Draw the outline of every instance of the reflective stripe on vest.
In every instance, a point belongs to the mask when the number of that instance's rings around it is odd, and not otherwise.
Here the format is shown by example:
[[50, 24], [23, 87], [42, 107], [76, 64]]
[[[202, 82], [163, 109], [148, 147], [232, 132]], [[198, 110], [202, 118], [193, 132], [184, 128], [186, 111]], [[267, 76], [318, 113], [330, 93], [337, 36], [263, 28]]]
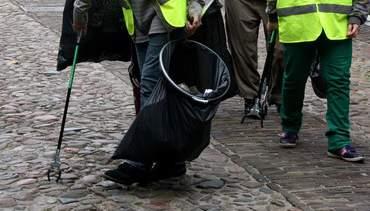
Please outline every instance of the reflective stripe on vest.
[[[187, 19], [187, 1], [185, 0], [157, 0], [157, 2], [160, 8], [163, 17], [169, 26], [175, 28], [180, 28], [185, 27], [185, 26]], [[134, 35], [135, 31], [134, 15], [129, 0], [124, 0], [122, 9], [125, 21], [125, 23], [128, 33], [132, 36]]]
[[[340, 40], [347, 39], [348, 14], [352, 11], [352, 0], [311, 0], [307, 1], [287, 0], [278, 0], [277, 8], [277, 12], [279, 20], [279, 35], [281, 43], [291, 43], [313, 41], [317, 39], [324, 30], [327, 37], [331, 40]], [[305, 5], [300, 5], [302, 1]]]

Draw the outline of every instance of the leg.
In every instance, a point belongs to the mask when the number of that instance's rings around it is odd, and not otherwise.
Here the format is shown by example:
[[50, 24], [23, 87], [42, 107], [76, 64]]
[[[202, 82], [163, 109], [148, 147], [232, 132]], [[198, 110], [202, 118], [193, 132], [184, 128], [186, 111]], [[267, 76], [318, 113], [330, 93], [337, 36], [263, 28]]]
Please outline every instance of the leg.
[[270, 84], [271, 88], [270, 92], [270, 98], [269, 100], [270, 104], [274, 104], [278, 106], [281, 104], [281, 96], [282, 80], [284, 71], [283, 58], [283, 46], [277, 41], [275, 48], [273, 66], [271, 74], [271, 79]]
[[330, 151], [338, 149], [350, 144], [350, 126], [349, 117], [350, 85], [350, 69], [352, 57], [352, 40], [329, 41], [325, 36], [320, 41], [319, 49], [320, 63], [324, 80], [326, 81], [327, 89], [327, 111], [326, 115], [328, 130], [326, 134], [329, 141], [329, 149]]
[[137, 62], [139, 66], [140, 72], [141, 73], [145, 60], [145, 59], [147, 52], [148, 46], [148, 42], [143, 42], [145, 43], [138, 43], [135, 45], [136, 51], [136, 56]]
[[310, 70], [310, 66], [314, 56], [315, 48], [315, 42], [309, 43], [285, 44], [284, 58], [285, 66], [285, 70], [283, 78], [282, 91], [282, 103], [280, 113], [281, 121], [283, 132], [280, 139], [280, 146], [285, 147], [295, 147], [298, 139], [298, 133], [301, 127], [302, 121], [302, 112], [305, 88], [306, 83]]
[[257, 43], [259, 27], [261, 22], [261, 18], [256, 8], [256, 4], [265, 4], [258, 2], [252, 2], [240, 0], [234, 0], [230, 1], [225, 1], [225, 7], [227, 31], [231, 53], [233, 57], [233, 64], [238, 87], [239, 85], [240, 95], [244, 98], [251, 100], [257, 96], [259, 82], [260, 78], [257, 69]]
[[[161, 74], [159, 64], [159, 53], [163, 46], [168, 42], [168, 36], [165, 32], [164, 34], [154, 34], [149, 36], [149, 41], [145, 57], [145, 60], [141, 69], [141, 110], [143, 108], [152, 92], [152, 91], [160, 77]], [[140, 58], [139, 61], [140, 64]]]
[[356, 150], [351, 146], [349, 113], [350, 93], [350, 69], [352, 58], [352, 40], [348, 39], [346, 40], [334, 41], [328, 40], [323, 34], [320, 38], [319, 53], [323, 77], [326, 83], [327, 101], [327, 112], [326, 116], [328, 128], [326, 135], [328, 138], [328, 154], [330, 157], [334, 157], [353, 162], [362, 162], [365, 158], [356, 152]]
[[133, 88], [133, 92], [135, 109], [135, 113], [138, 114], [140, 110], [140, 70], [139, 66], [136, 52], [135, 48], [132, 48], [131, 64], [130, 65], [128, 69], [131, 83]]
[[310, 70], [310, 66], [313, 60], [315, 48], [315, 43], [311, 42], [309, 43], [285, 44], [284, 60], [285, 66], [285, 70], [283, 78], [282, 93], [282, 105], [280, 114], [282, 123], [282, 128], [284, 132], [294, 133], [297, 134], [301, 128], [302, 120], [302, 112], [305, 88], [306, 82], [309, 75]]

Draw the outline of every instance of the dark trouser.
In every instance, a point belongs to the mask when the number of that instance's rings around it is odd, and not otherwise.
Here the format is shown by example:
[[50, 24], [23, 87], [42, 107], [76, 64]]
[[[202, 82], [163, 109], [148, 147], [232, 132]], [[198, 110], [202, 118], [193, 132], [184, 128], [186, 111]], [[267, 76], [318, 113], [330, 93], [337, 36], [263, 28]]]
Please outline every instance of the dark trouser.
[[[243, 98], [252, 99], [257, 96], [260, 79], [260, 75], [257, 69], [257, 45], [259, 28], [262, 20], [266, 36], [266, 30], [267, 16], [265, 12], [266, 5], [266, 1], [231, 0], [225, 0], [225, 7], [227, 31], [231, 53], [233, 57], [234, 69], [237, 82], [240, 92], [240, 94]], [[276, 103], [280, 103], [280, 84], [283, 69], [281, 60], [282, 50], [278, 43], [276, 46], [275, 58], [272, 73], [272, 95], [270, 101]]]
[[140, 99], [141, 111], [145, 105], [155, 86], [161, 75], [159, 63], [159, 55], [160, 51], [164, 45], [168, 42], [169, 38], [168, 33], [163, 33], [161, 34], [154, 34], [149, 36], [149, 41], [144, 43], [136, 43], [136, 47], [138, 59], [141, 75], [140, 89], [141, 93]]
[[[149, 41], [144, 43], [136, 43], [137, 62], [139, 66], [141, 78], [140, 83], [140, 110], [142, 110], [145, 105], [155, 86], [161, 75], [159, 63], [159, 55], [160, 51], [164, 45], [168, 42], [168, 36], [167, 32], [162, 34], [154, 34], [149, 36]], [[153, 164], [150, 163], [145, 164], [129, 160], [125, 161], [138, 168], [147, 169]]]
[[285, 49], [284, 54], [285, 70], [283, 80], [281, 113], [282, 127], [285, 132], [291, 132], [298, 133], [301, 127], [302, 121], [302, 112], [306, 82], [310, 72], [310, 67], [314, 59], [316, 49], [318, 52], [322, 74], [327, 86], [327, 110], [326, 117], [328, 129], [327, 133], [329, 150], [336, 150], [350, 143], [349, 101], [350, 87], [350, 69], [352, 57], [352, 40], [349, 39], [336, 41], [328, 40], [323, 32], [317, 41], [311, 42], [284, 44]]
[[139, 65], [137, 59], [136, 49], [134, 48], [132, 48], [132, 54], [131, 61], [130, 65], [128, 69], [131, 83], [133, 88], [133, 93], [135, 109], [135, 113], [138, 114], [140, 110], [140, 72]]

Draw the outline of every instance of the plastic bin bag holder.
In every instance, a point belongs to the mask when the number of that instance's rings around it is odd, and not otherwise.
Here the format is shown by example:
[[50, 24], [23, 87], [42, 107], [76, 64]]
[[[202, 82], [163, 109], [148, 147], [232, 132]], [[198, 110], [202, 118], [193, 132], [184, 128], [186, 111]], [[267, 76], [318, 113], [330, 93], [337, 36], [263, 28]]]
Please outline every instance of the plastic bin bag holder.
[[[221, 100], [226, 94], [230, 87], [230, 74], [226, 64], [218, 54], [208, 47], [196, 41], [183, 39], [168, 42], [162, 49], [159, 57], [161, 70], [165, 79], [171, 86], [182, 94], [192, 99], [196, 102], [204, 104], [215, 102], [220, 102]], [[193, 63], [193, 67], [197, 65], [208, 65], [206, 64], [201, 64], [198, 62], [208, 62], [206, 61], [198, 61], [205, 57], [213, 57], [209, 60], [216, 59], [217, 61], [217, 68], [215, 68], [218, 72], [217, 80], [207, 84], [210, 85], [220, 85], [220, 87], [212, 87], [212, 94], [205, 96], [199, 96], [195, 95], [184, 89], [180, 87], [178, 83], [171, 77], [171, 73], [168, 72], [170, 68], [172, 61], [167, 61], [173, 59], [173, 54], [181, 54], [177, 56], [179, 57], [183, 57], [181, 63], [185, 64], [185, 67], [181, 65], [177, 64], [177, 67], [181, 66], [186, 69], [186, 64]], [[191, 55], [185, 55], [181, 51], [185, 48], [190, 51], [194, 50], [198, 52]], [[198, 56], [199, 57], [192, 61], [185, 61], [190, 56], [193, 58]], [[176, 52], [176, 49], [180, 46], [180, 51], [181, 53]], [[177, 58], [175, 62], [175, 64], [179, 62], [179, 59]], [[204, 91], [205, 90], [210, 87], [203, 87]], [[222, 85], [216, 83], [222, 81], [224, 82], [220, 84]], [[213, 76], [210, 72], [208, 76]], [[208, 67], [204, 67], [208, 69], [213, 69]], [[215, 63], [214, 61], [211, 63]]]

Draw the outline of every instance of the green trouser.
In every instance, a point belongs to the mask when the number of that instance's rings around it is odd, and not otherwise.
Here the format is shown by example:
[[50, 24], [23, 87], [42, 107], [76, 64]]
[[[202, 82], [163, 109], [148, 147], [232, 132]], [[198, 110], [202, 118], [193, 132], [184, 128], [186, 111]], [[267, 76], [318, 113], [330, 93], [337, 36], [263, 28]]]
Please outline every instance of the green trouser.
[[328, 129], [326, 135], [328, 138], [328, 150], [330, 151], [338, 149], [350, 143], [349, 101], [350, 87], [350, 69], [352, 57], [352, 39], [340, 40], [328, 40], [323, 32], [320, 37], [314, 42], [293, 43], [284, 44], [285, 49], [284, 56], [285, 70], [283, 79], [281, 117], [283, 131], [298, 133], [302, 124], [302, 112], [306, 82], [310, 72], [310, 67], [313, 61], [316, 51], [319, 53], [321, 71], [326, 82], [327, 102], [327, 110], [326, 117]]

